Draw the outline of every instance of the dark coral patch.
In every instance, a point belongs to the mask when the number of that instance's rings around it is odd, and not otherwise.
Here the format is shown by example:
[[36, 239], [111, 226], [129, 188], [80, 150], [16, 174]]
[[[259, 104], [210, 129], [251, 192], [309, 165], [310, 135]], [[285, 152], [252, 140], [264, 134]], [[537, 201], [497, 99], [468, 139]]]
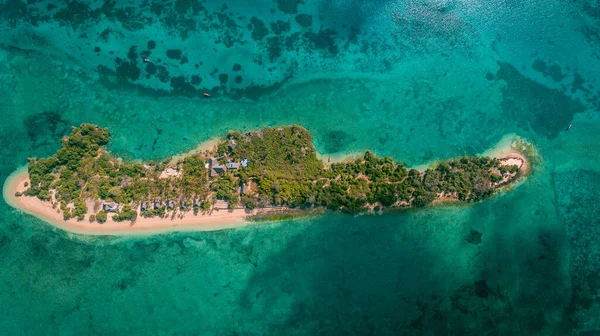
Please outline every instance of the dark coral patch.
[[133, 62], [122, 62], [117, 66], [116, 71], [117, 75], [123, 77], [123, 78], [127, 78], [133, 81], [139, 79], [141, 71], [140, 70]]
[[303, 27], [310, 27], [312, 24], [312, 16], [307, 14], [300, 14], [295, 17], [296, 22], [302, 26]]
[[326, 51], [333, 55], [339, 54], [339, 49], [335, 42], [334, 36], [337, 35], [335, 31], [330, 29], [325, 30], [321, 30], [317, 33], [310, 32], [310, 31], [303, 34], [304, 40], [309, 44], [311, 48]]
[[193, 85], [197, 85], [201, 84], [202, 80], [202, 78], [201, 77], [197, 75], [193, 75], [192, 77], [191, 75], [191, 84]]
[[110, 35], [112, 32], [109, 28], [105, 28], [99, 35], [99, 39], [104, 40], [102, 41], [108, 42], [108, 39]]
[[545, 77], [549, 77], [556, 82], [560, 82], [567, 76], [562, 73], [562, 70], [560, 66], [555, 64], [549, 66], [543, 61], [538, 59], [533, 62], [532, 68], [536, 71], [542, 73]]
[[177, 59], [177, 60], [181, 59], [182, 53], [180, 49], [168, 49], [166, 52], [167, 57], [171, 59]]
[[290, 50], [294, 49], [299, 41], [300, 41], [300, 32], [296, 32], [286, 37], [285, 44], [287, 49]]
[[147, 49], [152, 50], [156, 48], [156, 42], [153, 40], [151, 40], [147, 42]]
[[239, 76], [239, 75], [235, 77], [235, 83], [239, 84], [243, 82], [243, 80], [242, 76]]
[[275, 22], [271, 22], [270, 25], [271, 29], [274, 34], [279, 35], [290, 30], [290, 24], [291, 23], [284, 21], [279, 20]]
[[96, 46], [94, 49], [94, 53], [95, 52], [97, 53], [101, 51], [100, 47]]
[[287, 14], [296, 14], [298, 5], [304, 3], [304, 1], [300, 0], [276, 0], [278, 9], [283, 12]]
[[251, 34], [252, 38], [256, 41], [259, 41], [263, 39], [269, 32], [268, 28], [265, 26], [264, 22], [255, 17], [252, 17], [250, 21], [251, 23], [251, 29], [252, 33]]
[[151, 75], [154, 75], [157, 71], [157, 67], [152, 63], [147, 63], [146, 68], [146, 72]]
[[204, 6], [202, 4], [200, 0], [178, 0], [174, 1], [175, 5], [174, 8], [177, 13], [181, 16], [185, 15], [186, 13], [190, 12], [194, 15], [198, 15], [200, 11], [204, 10]]
[[100, 17], [100, 13], [96, 11], [92, 11], [89, 4], [84, 1], [74, 0], [67, 2], [67, 6], [62, 8], [54, 14], [54, 19], [63, 25], [69, 25], [75, 30], [79, 29], [92, 21], [97, 21]]
[[498, 62], [500, 69], [495, 76], [497, 80], [504, 80], [507, 84], [502, 90], [502, 94], [503, 100], [501, 104], [502, 109], [506, 116], [516, 121], [520, 121], [521, 127], [527, 128], [531, 127], [536, 133], [553, 139], [568, 126], [576, 113], [581, 113], [585, 111], [585, 106], [578, 100], [574, 100], [567, 96], [560, 90], [548, 88], [522, 75], [515, 67], [508, 63]]
[[563, 74], [560, 66], [555, 64], [556, 65], [551, 65], [548, 69], [548, 75], [556, 82], [561, 82], [563, 78], [567, 77], [565, 76], [567, 75]]
[[170, 82], [170, 86], [174, 89], [184, 93], [190, 93], [192, 94], [196, 92], [196, 90], [190, 83], [186, 82], [183, 76], [179, 76], [171, 78]]
[[351, 135], [344, 131], [340, 130], [333, 130], [326, 133], [322, 139], [322, 142], [324, 146], [325, 152], [329, 153], [333, 153], [338, 152], [342, 150], [348, 146], [351, 142], [356, 141]]
[[131, 46], [129, 49], [127, 56], [128, 59], [133, 62], [136, 62], [138, 57], [137, 48], [136, 46]]
[[269, 59], [272, 63], [274, 61], [281, 56], [283, 50], [282, 49], [282, 45], [285, 39], [281, 36], [274, 36], [267, 39], [268, 51], [269, 55]]
[[164, 83], [165, 83], [169, 82], [170, 76], [170, 74], [168, 70], [163, 66], [160, 66], [160, 65], [156, 67], [157, 69], [157, 76], [160, 81]]
[[38, 146], [44, 143], [49, 139], [59, 138], [67, 134], [70, 129], [71, 122], [62, 118], [62, 114], [56, 111], [45, 111], [28, 116], [23, 122], [33, 146]]
[[539, 72], [544, 73], [547, 71], [547, 65], [544, 61], [537, 59], [536, 59], [533, 64], [532, 67], [534, 70]]
[[234, 70], [232, 71], [240, 71], [242, 68], [243, 67], [239, 64], [234, 64], [232, 69]]
[[224, 73], [223, 73], [219, 75], [219, 80], [221, 84], [221, 85], [225, 85], [227, 83], [228, 79], [228, 75]]
[[580, 90], [587, 93], [590, 93], [590, 90], [584, 87], [583, 85], [585, 81], [578, 72], [574, 72], [572, 85], [571, 92], [574, 93], [578, 90]]
[[244, 98], [249, 99], [254, 101], [258, 101], [261, 97], [272, 94], [279, 90], [283, 85], [285, 83], [292, 77], [290, 73], [284, 80], [268, 85], [263, 86], [252, 83], [242, 88], [236, 89], [230, 89], [228, 93], [232, 99], [240, 99]]
[[482, 233], [476, 230], [471, 230], [469, 234], [466, 236], [465, 240], [469, 243], [477, 245], [482, 243]]

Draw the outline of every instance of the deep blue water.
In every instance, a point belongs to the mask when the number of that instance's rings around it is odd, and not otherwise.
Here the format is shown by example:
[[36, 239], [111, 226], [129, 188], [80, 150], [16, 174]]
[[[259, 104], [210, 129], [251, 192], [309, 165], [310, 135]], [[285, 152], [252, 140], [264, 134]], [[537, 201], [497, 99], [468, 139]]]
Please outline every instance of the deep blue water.
[[[483, 152], [511, 132], [533, 142], [541, 157], [530, 179], [510, 192], [473, 206], [432, 208], [360, 217], [332, 213], [319, 217], [217, 232], [165, 234], [153, 237], [74, 237], [0, 203], [0, 335], [150, 334], [155, 335], [347, 335], [594, 335], [600, 332], [600, 109], [600, 4], [596, 1], [416, 1], [293, 0], [259, 1], [32, 1], [0, 0], [0, 174], [3, 180], [30, 157], [51, 155], [71, 126], [90, 121], [112, 129], [110, 150], [128, 159], [159, 159], [191, 149], [204, 140], [234, 129], [253, 129], [271, 125], [300, 124], [311, 130], [318, 152], [334, 155], [369, 149], [416, 166], [440, 158]], [[473, 230], [483, 233], [480, 244], [467, 239]]]

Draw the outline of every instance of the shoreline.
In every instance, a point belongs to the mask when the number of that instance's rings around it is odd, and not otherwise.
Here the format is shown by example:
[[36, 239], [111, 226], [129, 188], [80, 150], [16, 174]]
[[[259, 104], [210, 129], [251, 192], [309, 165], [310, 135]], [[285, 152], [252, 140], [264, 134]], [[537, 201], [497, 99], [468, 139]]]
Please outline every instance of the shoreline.
[[208, 139], [204, 141], [194, 148], [184, 153], [179, 154], [171, 157], [169, 162], [172, 164], [176, 163], [177, 161], [181, 161], [187, 157], [203, 152], [213, 150], [225, 138], [221, 137], [214, 137]]
[[236, 228], [263, 223], [249, 220], [248, 216], [275, 214], [283, 209], [277, 208], [264, 208], [259, 210], [247, 211], [243, 209], [226, 210], [228, 209], [213, 210], [210, 214], [201, 214], [195, 215], [191, 212], [186, 213], [183, 218], [170, 219], [170, 216], [163, 218], [145, 218], [139, 215], [134, 224], [128, 221], [118, 222], [112, 221], [109, 215], [109, 220], [102, 224], [96, 222], [90, 223], [88, 213], [81, 222], [74, 218], [64, 221], [62, 213], [58, 213], [48, 202], [41, 201], [37, 197], [21, 196], [15, 196], [15, 192], [25, 190], [24, 183], [29, 181], [26, 167], [22, 167], [8, 176], [3, 187], [3, 196], [7, 204], [19, 211], [29, 214], [57, 228], [77, 234], [96, 235], [150, 235], [163, 233], [189, 231], [212, 231]]
[[[251, 217], [260, 218], [288, 218], [289, 211], [298, 211], [284, 207], [264, 208], [254, 210], [217, 208], [208, 213], [195, 215], [190, 211], [186, 212], [182, 218], [168, 216], [164, 218], [155, 217], [147, 218], [140, 216], [132, 223], [128, 221], [116, 222], [109, 218], [105, 223], [89, 222], [89, 213], [81, 222], [74, 218], [65, 221], [62, 214], [52, 207], [49, 202], [44, 202], [36, 197], [24, 196], [15, 196], [15, 192], [22, 192], [26, 189], [25, 184], [29, 179], [26, 165], [9, 175], [3, 186], [3, 196], [8, 205], [18, 210], [33, 216], [59, 229], [78, 234], [120, 236], [132, 235], [139, 236], [174, 232], [193, 231], [212, 231], [236, 228], [273, 222], [272, 220], [252, 220]], [[506, 161], [507, 165], [516, 164], [519, 168], [517, 179], [527, 175], [531, 170], [531, 163], [529, 158], [517, 148], [516, 143], [524, 140], [513, 134], [507, 134], [496, 145], [479, 155], [498, 158]], [[221, 138], [213, 138], [202, 143], [192, 150], [172, 157], [171, 162], [179, 160], [193, 154], [214, 148]], [[329, 162], [327, 155], [317, 154], [326, 167], [334, 163], [355, 159], [363, 154], [353, 152], [331, 157]], [[440, 199], [434, 201], [435, 204], [462, 203], [457, 199], [441, 195]], [[437, 161], [429, 164], [427, 166], [435, 165]]]
[[519, 168], [519, 172], [522, 177], [530, 173], [532, 169], [532, 162], [534, 158], [528, 157], [525, 152], [524, 154], [525, 148], [519, 149], [518, 146], [533, 146], [518, 135], [511, 133], [503, 136], [496, 145], [480, 154], [477, 156], [486, 156], [500, 159], [501, 160], [509, 160], [514, 159], [519, 160], [523, 163]]

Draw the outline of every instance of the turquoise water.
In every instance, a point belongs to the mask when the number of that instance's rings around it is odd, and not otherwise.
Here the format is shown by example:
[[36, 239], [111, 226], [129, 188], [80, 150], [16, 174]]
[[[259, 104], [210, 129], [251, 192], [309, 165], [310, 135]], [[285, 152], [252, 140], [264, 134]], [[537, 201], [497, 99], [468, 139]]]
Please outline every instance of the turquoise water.
[[[300, 1], [288, 0], [248, 2], [148, 1], [64, 2], [0, 0], [0, 156], [0, 174], [3, 180], [30, 157], [51, 155], [71, 126], [90, 121], [110, 128], [114, 137], [108, 148], [126, 158], [159, 159], [194, 148], [198, 143], [232, 129], [255, 129], [266, 125], [299, 124], [311, 130], [318, 151], [331, 155], [369, 149], [416, 166], [439, 158], [481, 153], [510, 132], [532, 141], [542, 157], [529, 180], [510, 192], [470, 207], [446, 207], [358, 217], [332, 213], [319, 217], [217, 232], [168, 234], [152, 237], [90, 237], [67, 234], [0, 203], [0, 335], [152, 334], [161, 335], [365, 334], [412, 335], [593, 335], [600, 331], [600, 258], [600, 76], [600, 5], [593, 1]], [[201, 98], [202, 92], [211, 92], [211, 99]]]

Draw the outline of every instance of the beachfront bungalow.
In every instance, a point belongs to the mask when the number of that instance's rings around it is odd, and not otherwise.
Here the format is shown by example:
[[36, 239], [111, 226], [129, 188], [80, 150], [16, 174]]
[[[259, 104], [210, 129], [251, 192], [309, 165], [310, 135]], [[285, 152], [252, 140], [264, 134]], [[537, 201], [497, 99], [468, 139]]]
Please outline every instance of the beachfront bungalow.
[[241, 186], [240, 190], [240, 194], [243, 195], [247, 193], [248, 189], [248, 185], [245, 183], [244, 182]]
[[118, 203], [114, 202], [109, 202], [111, 203], [104, 203], [102, 207], [102, 209], [106, 212], [111, 212], [115, 213], [119, 211], [119, 207]]
[[231, 162], [227, 163], [227, 169], [229, 169], [234, 170], [239, 168], [239, 164], [236, 162]]
[[228, 148], [231, 150], [235, 149], [237, 145], [236, 141], [234, 139], [230, 139], [228, 142]]
[[186, 210], [187, 208], [187, 206], [184, 200], [180, 200], [180, 210]]
[[243, 167], [247, 167], [248, 163], [248, 160], [246, 159], [242, 159], [241, 162], [241, 166]]
[[140, 211], [144, 211], [148, 210], [149, 206], [148, 202], [142, 202], [140, 207]]
[[210, 177], [215, 177], [219, 175], [217, 174], [223, 173], [226, 171], [226, 167], [221, 165], [216, 158], [211, 158], [210, 161]]
[[175, 204], [174, 201], [170, 200], [167, 200], [166, 203], [167, 209], [171, 210], [174, 209]]
[[193, 207], [195, 208], [200, 206], [200, 201], [198, 199], [194, 199], [193, 202]]
[[159, 209], [163, 207], [163, 205], [161, 201], [155, 201], [154, 204], [154, 208], [155, 210]]

